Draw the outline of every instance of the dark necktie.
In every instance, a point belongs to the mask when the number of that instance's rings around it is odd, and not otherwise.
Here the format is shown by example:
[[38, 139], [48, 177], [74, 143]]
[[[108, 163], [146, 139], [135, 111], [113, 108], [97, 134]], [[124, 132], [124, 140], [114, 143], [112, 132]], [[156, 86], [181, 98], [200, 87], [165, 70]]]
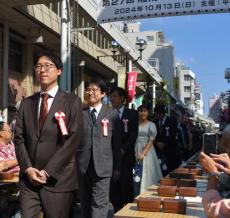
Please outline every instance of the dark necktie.
[[49, 94], [45, 93], [43, 93], [42, 96], [42, 100], [40, 108], [39, 123], [39, 130], [41, 130], [43, 126], [47, 116], [48, 112], [48, 103], [47, 101], [49, 97]]
[[96, 121], [96, 114], [95, 116], [96, 109], [94, 107], [91, 112], [91, 118], [93, 122], [93, 125]]
[[160, 118], [159, 123], [159, 128], [163, 127], [162, 126], [162, 120]]
[[118, 109], [118, 113], [120, 120], [122, 116], [122, 115], [121, 111]]

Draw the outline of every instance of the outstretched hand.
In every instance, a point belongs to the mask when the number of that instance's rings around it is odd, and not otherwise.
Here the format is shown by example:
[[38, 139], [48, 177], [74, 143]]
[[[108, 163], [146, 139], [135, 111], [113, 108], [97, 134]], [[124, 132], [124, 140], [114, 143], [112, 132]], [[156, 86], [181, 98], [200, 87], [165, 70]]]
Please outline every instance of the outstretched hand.
[[216, 166], [219, 171], [222, 171], [229, 175], [230, 175], [230, 159], [227, 153], [223, 153], [225, 154], [218, 154], [220, 155], [215, 154], [211, 154], [212, 159], [216, 162]]
[[200, 153], [199, 161], [205, 171], [209, 173], [218, 173], [219, 171], [216, 165], [216, 162], [210, 157], [203, 152]]

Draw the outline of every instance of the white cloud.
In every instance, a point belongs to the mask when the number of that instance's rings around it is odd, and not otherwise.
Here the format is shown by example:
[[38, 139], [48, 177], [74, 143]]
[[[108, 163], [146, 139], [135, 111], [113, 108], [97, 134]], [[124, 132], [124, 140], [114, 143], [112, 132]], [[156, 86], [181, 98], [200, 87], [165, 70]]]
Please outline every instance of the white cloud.
[[192, 57], [188, 57], [190, 58], [177, 58], [177, 62], [182, 63], [184, 63], [186, 65], [193, 64], [197, 63], [197, 62], [196, 58]]
[[195, 63], [197, 62], [195, 58], [194, 57], [190, 57], [189, 60], [189, 62], [194, 64]]

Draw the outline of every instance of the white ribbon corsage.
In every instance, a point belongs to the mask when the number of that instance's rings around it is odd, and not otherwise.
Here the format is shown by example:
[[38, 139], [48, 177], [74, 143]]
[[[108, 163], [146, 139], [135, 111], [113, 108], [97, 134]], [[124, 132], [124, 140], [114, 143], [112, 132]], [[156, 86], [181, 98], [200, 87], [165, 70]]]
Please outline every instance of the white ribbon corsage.
[[169, 137], [169, 131], [170, 127], [166, 126], [168, 127], [165, 127], [166, 132], [166, 136]]
[[106, 136], [107, 138], [108, 134], [108, 126], [109, 120], [105, 118], [101, 121], [102, 124], [103, 136]]
[[124, 127], [124, 132], [127, 133], [128, 131], [128, 121], [130, 120], [126, 119], [121, 120], [123, 121]]
[[65, 114], [62, 112], [56, 112], [54, 116], [55, 116], [55, 118], [58, 122], [59, 127], [63, 136], [68, 135], [68, 132], [65, 121]]

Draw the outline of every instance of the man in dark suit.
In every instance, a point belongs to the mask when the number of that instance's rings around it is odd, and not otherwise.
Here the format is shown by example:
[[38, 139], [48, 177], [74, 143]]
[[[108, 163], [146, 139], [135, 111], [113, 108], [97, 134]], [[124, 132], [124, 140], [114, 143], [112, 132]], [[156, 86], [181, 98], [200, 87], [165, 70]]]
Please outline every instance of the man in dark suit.
[[166, 106], [162, 103], [160, 103], [155, 105], [154, 112], [154, 120], [153, 120], [156, 125], [157, 129], [157, 135], [155, 141], [156, 146], [155, 147], [157, 153], [159, 158], [163, 160], [164, 157], [166, 162], [165, 161], [166, 167], [162, 166], [162, 170], [164, 175], [166, 175], [173, 170], [179, 166], [181, 162], [180, 151], [179, 144], [178, 146], [177, 139], [178, 131], [176, 118], [174, 119], [166, 115], [167, 111]]
[[77, 149], [77, 163], [79, 179], [79, 189], [83, 218], [106, 218], [108, 214], [109, 198], [110, 182], [112, 175], [115, 180], [119, 177], [121, 164], [121, 159], [120, 148], [121, 144], [119, 130], [119, 120], [117, 112], [102, 104], [102, 99], [106, 93], [106, 85], [104, 81], [99, 79], [94, 79], [86, 84], [85, 92], [89, 107], [83, 109], [83, 120], [84, 124], [83, 131], [83, 137]]
[[113, 108], [117, 109], [120, 118], [121, 132], [122, 148], [121, 146], [122, 162], [122, 166], [121, 173], [120, 177], [118, 181], [112, 181], [111, 186], [111, 193], [110, 195], [111, 201], [114, 207], [115, 212], [121, 209], [124, 205], [128, 203], [133, 202], [133, 169], [135, 162], [135, 144], [138, 133], [138, 114], [136, 110], [125, 108], [124, 104], [126, 97], [126, 92], [123, 88], [117, 87], [112, 89], [110, 94], [110, 98]]
[[14, 139], [17, 158], [20, 168], [20, 203], [22, 218], [40, 217], [40, 211], [43, 210], [44, 216], [48, 218], [68, 218], [77, 182], [75, 154], [76, 148], [81, 136], [82, 121], [81, 100], [72, 94], [68, 94], [58, 88], [57, 80], [61, 73], [63, 65], [59, 57], [49, 52], [43, 52], [36, 58], [34, 69], [38, 80], [41, 86], [41, 91], [29, 97], [22, 100], [17, 119]]

